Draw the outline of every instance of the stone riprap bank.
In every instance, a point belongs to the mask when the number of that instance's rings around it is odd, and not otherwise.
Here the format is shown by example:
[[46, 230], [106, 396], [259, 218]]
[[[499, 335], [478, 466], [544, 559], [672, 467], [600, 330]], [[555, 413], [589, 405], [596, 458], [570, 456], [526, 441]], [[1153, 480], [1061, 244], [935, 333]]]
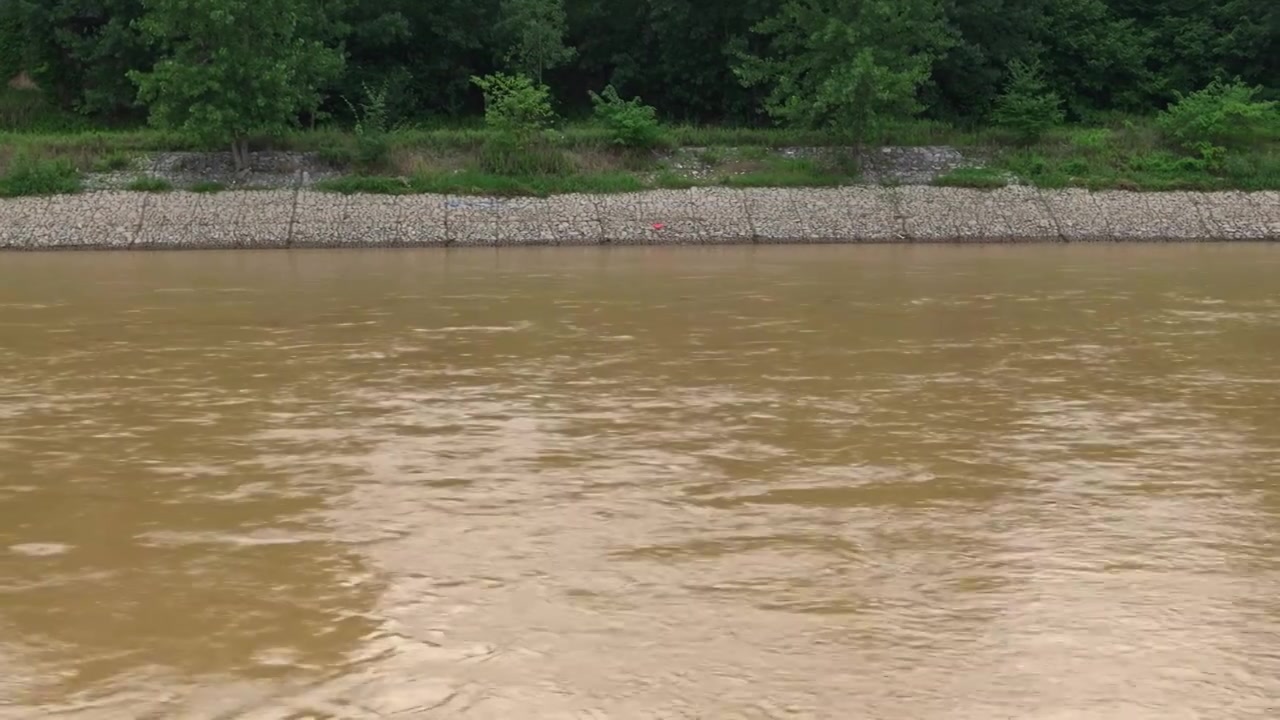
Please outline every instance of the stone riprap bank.
[[705, 188], [612, 195], [564, 195], [544, 199], [425, 195], [340, 195], [307, 190], [231, 191], [213, 194], [108, 192], [0, 200], [0, 248], [23, 250], [94, 248], [110, 249], [355, 247], [836, 242], [979, 242], [1133, 240], [1280, 240], [1280, 192], [1164, 193], [1095, 192], [1017, 187], [987, 191], [919, 186], [822, 189], [749, 189]]

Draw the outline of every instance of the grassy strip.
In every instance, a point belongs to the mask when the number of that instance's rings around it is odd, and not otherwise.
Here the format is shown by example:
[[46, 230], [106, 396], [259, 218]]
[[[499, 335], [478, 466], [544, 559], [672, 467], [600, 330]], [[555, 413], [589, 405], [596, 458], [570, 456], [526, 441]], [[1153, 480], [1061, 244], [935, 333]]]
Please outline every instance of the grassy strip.
[[560, 174], [517, 173], [493, 172], [472, 168], [449, 172], [433, 171], [406, 176], [354, 175], [319, 181], [315, 186], [319, 190], [338, 193], [409, 194], [425, 193], [497, 196], [545, 196], [569, 193], [626, 193], [658, 188], [679, 189], [709, 185], [735, 187], [812, 187], [841, 185], [855, 181], [857, 177], [836, 166], [831, 166], [809, 159], [771, 157], [746, 165], [730, 165], [733, 161], [727, 157], [722, 163], [742, 171], [699, 179], [671, 171], [645, 172], [627, 170], [571, 171]]
[[[324, 184], [327, 189], [343, 192], [431, 192], [506, 195], [545, 195], [568, 192], [627, 192], [652, 188], [684, 188], [702, 185], [745, 187], [800, 187], [844, 184], [857, 180], [857, 168], [777, 155], [779, 147], [841, 147], [846, 140], [830, 133], [776, 128], [743, 128], [678, 125], [666, 128], [667, 147], [655, 154], [625, 153], [612, 146], [608, 131], [590, 124], [568, 124], [544, 137], [532, 147], [511, 147], [475, 121], [465, 124], [406, 127], [388, 133], [380, 156], [371, 160], [354, 133], [334, 128], [295, 131], [281, 137], [255, 139], [253, 148], [317, 153], [331, 165], [357, 174]], [[999, 130], [958, 128], [933, 121], [905, 122], [883, 128], [871, 145], [948, 145], [987, 159], [985, 168], [957, 170], [936, 180], [937, 185], [986, 188], [1002, 187], [1011, 176], [1037, 187], [1142, 190], [1280, 190], [1280, 138], [1267, 137], [1208, 158], [1171, 148], [1150, 118], [1114, 117], [1094, 126], [1056, 128], [1029, 146]], [[12, 119], [9, 127], [39, 128], [30, 132], [0, 132], [0, 197], [77, 191], [82, 173], [128, 172], [137, 157], [147, 152], [224, 150], [172, 133], [149, 129], [95, 129], [76, 115], [60, 114], [23, 92], [0, 91], [0, 116]], [[143, 180], [136, 189], [157, 191]]]
[[0, 176], [0, 197], [34, 196], [77, 193], [81, 188], [80, 174], [71, 163], [64, 160], [45, 160], [22, 156], [11, 163], [6, 173]]
[[990, 165], [992, 169], [1009, 172], [1038, 187], [1047, 188], [1070, 187], [1143, 191], [1188, 190], [1280, 190], [1280, 138], [1264, 139], [1248, 147], [1231, 148], [1219, 157], [1207, 158], [1169, 149], [1152, 125], [1126, 122], [1113, 127], [1061, 128], [1048, 134], [1032, 147], [999, 147]]
[[163, 178], [151, 176], [143, 176], [135, 179], [126, 186], [126, 190], [141, 192], [167, 192], [172, 191], [174, 187], [171, 182]]

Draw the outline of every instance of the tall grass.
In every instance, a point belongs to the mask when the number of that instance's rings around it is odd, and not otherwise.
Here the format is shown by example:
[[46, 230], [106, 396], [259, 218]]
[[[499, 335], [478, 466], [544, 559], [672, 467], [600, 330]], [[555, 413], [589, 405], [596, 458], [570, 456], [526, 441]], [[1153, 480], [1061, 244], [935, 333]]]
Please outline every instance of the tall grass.
[[24, 154], [19, 154], [11, 161], [5, 174], [0, 176], [0, 197], [13, 197], [75, 193], [81, 189], [80, 176], [74, 166], [66, 160], [53, 160], [37, 158]]
[[1037, 186], [1049, 188], [1072, 187], [1151, 191], [1174, 190], [1217, 190], [1230, 189], [1257, 190], [1280, 189], [1280, 142], [1260, 138], [1250, 147], [1225, 149], [1223, 155], [1212, 160], [1171, 146], [1152, 121], [1118, 117], [1103, 127], [1064, 127], [1050, 132], [1037, 144], [1024, 148], [997, 148], [991, 167], [1010, 172]]

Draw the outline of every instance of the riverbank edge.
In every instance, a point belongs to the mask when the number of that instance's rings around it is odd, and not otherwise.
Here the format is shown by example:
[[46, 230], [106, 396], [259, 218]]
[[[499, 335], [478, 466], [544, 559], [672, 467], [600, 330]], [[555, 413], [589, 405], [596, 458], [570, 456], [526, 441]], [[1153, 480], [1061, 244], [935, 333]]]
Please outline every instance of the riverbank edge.
[[1280, 241], [1280, 192], [1142, 192], [1039, 189], [1019, 186], [988, 190], [927, 186], [846, 186], [837, 188], [739, 189], [712, 187], [605, 195], [575, 194], [536, 199], [442, 195], [343, 195], [304, 189], [253, 191], [147, 193], [112, 191], [0, 200], [0, 250], [114, 249], [118, 250], [347, 247], [356, 248], [576, 245], [682, 245], [715, 244], [1144, 241]]

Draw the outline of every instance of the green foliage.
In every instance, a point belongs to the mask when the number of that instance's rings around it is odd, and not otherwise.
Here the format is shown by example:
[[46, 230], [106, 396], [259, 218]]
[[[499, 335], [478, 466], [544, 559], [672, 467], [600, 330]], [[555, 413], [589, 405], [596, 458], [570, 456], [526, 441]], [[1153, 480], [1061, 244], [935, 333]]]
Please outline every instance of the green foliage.
[[365, 85], [363, 89], [364, 99], [358, 108], [346, 100], [348, 106], [356, 120], [354, 128], [356, 139], [356, 149], [352, 159], [365, 168], [375, 168], [385, 164], [390, 150], [390, 140], [388, 136], [388, 125], [387, 84], [375, 88]]
[[556, 114], [551, 106], [550, 89], [526, 76], [496, 73], [482, 77], [473, 77], [472, 82], [483, 91], [485, 106], [485, 122], [488, 127], [497, 131], [527, 137], [552, 125], [556, 119]]
[[575, 57], [577, 51], [564, 45], [567, 19], [563, 0], [502, 0], [501, 7], [502, 19], [498, 26], [499, 35], [506, 38], [509, 46], [505, 56], [506, 62], [519, 73], [529, 75], [540, 85], [543, 79], [544, 72], [564, 64]]
[[80, 191], [80, 176], [73, 164], [68, 159], [51, 159], [39, 158], [26, 153], [19, 153], [11, 160], [6, 174], [0, 177], [0, 197], [10, 197], [74, 193]]
[[[314, 128], [334, 115], [348, 121], [350, 105], [368, 88], [378, 89], [389, 128], [404, 121], [433, 125], [478, 115], [482, 107], [471, 77], [506, 71], [547, 83], [570, 118], [591, 113], [590, 92], [608, 84], [645, 99], [669, 125], [728, 125], [752, 129], [771, 119], [789, 126], [787, 132], [821, 128], [821, 142], [925, 142], [934, 129], [913, 120], [917, 115], [968, 130], [991, 116], [1013, 63], [1039, 67], [1046, 92], [1057, 95], [1069, 121], [1100, 124], [1108, 113], [1151, 114], [1178, 97], [1204, 87], [1216, 78], [1239, 78], [1264, 100], [1280, 99], [1280, 3], [1270, 0], [541, 0], [75, 0], [0, 0], [0, 82], [24, 68], [41, 88], [47, 108], [91, 117], [91, 126], [132, 126], [149, 114], [186, 135], [185, 142], [225, 144], [227, 131], [269, 140], [295, 121]], [[76, 129], [64, 115], [0, 103], [0, 128]], [[381, 148], [369, 140], [362, 149], [351, 143], [352, 163], [376, 169]], [[134, 78], [156, 78], [141, 98]]]
[[24, 69], [23, 50], [27, 43], [17, 3], [9, 0], [0, 3], [0, 86]]
[[1070, 137], [1070, 141], [1075, 148], [1085, 152], [1091, 152], [1098, 151], [1106, 147], [1112, 138], [1112, 131], [1105, 128], [1088, 128], [1073, 133]]
[[479, 163], [482, 170], [488, 173], [511, 176], [541, 176], [564, 175], [572, 170], [572, 165], [559, 149], [553, 146], [543, 132], [555, 121], [556, 116], [551, 106], [549, 89], [526, 76], [499, 73], [471, 79], [485, 94], [485, 124], [493, 131], [480, 148]]
[[153, 123], [161, 127], [178, 129], [208, 142], [231, 143], [237, 168], [247, 168], [249, 135], [278, 136], [295, 123], [301, 113], [313, 111], [321, 101], [320, 87], [341, 72], [343, 55], [325, 43], [333, 29], [323, 14], [323, 6], [306, 0], [144, 0], [147, 12], [138, 24], [163, 52], [151, 71], [134, 70], [129, 76], [139, 85], [139, 96], [147, 103]]
[[1064, 99], [1069, 115], [1082, 119], [1098, 108], [1132, 111], [1148, 107], [1154, 80], [1148, 68], [1150, 61], [1150, 34], [1131, 18], [1120, 15], [1114, 8], [1115, 0], [1042, 0], [1041, 13], [1034, 52], [1018, 58], [1026, 62], [1040, 61], [1048, 85]]
[[755, 166], [738, 173], [721, 177], [718, 183], [731, 187], [818, 187], [843, 185], [857, 181], [856, 168], [829, 161], [820, 161], [808, 158], [795, 158], [772, 156]]
[[709, 166], [717, 166], [724, 163], [728, 159], [729, 153], [723, 148], [712, 147], [703, 149], [697, 153], [697, 158], [700, 163]]
[[601, 94], [590, 93], [595, 119], [608, 129], [613, 144], [632, 149], [650, 149], [664, 145], [664, 132], [657, 118], [656, 109], [643, 103], [639, 97], [625, 102], [611, 84], [604, 88]]
[[30, 132], [78, 132], [92, 127], [91, 121], [84, 116], [70, 112], [50, 103], [46, 94], [37, 90], [25, 90], [6, 88], [0, 83], [0, 128], [17, 131]]
[[134, 158], [130, 153], [118, 150], [114, 150], [104, 155], [95, 159], [92, 164], [92, 169], [94, 172], [105, 173], [126, 170], [132, 166]]
[[134, 119], [138, 113], [137, 90], [129, 78], [129, 72], [149, 70], [156, 54], [136, 25], [143, 13], [143, 0], [0, 0], [16, 8], [24, 30], [21, 54], [27, 70], [58, 107], [93, 115], [102, 120]]
[[142, 192], [168, 192], [173, 190], [173, 184], [164, 178], [153, 176], [141, 176], [130, 182], [126, 187], [126, 190]]
[[767, 114], [792, 126], [819, 127], [855, 140], [867, 140], [886, 121], [909, 117], [922, 110], [916, 94], [928, 79], [934, 56], [950, 42], [939, 0], [786, 0], [778, 13], [754, 27], [756, 32], [770, 39], [770, 53], [758, 55], [743, 54], [737, 72], [743, 84], [768, 88], [764, 106]]
[[1171, 149], [1162, 143], [1160, 135], [1154, 131], [1155, 122], [1127, 121], [1120, 127], [1109, 129], [1072, 129], [1050, 135], [1032, 148], [1000, 151], [991, 164], [992, 170], [1008, 172], [1039, 187], [1081, 187], [1094, 189], [1113, 188], [1133, 190], [1207, 190], [1240, 189], [1259, 190], [1280, 188], [1280, 145], [1273, 142], [1236, 148], [1220, 147], [1210, 156]]
[[533, 138], [522, 139], [519, 135], [504, 132], [496, 134], [483, 144], [479, 151], [479, 167], [486, 173], [515, 177], [532, 176], [564, 176], [574, 172], [573, 164], [561, 149], [544, 140]]
[[343, 177], [320, 180], [314, 186], [315, 190], [344, 194], [382, 194], [386, 195], [405, 194], [411, 191], [406, 180], [399, 178], [372, 176], [345, 176]]
[[1262, 101], [1258, 99], [1259, 88], [1249, 86], [1238, 80], [1229, 83], [1215, 80], [1202, 89], [1187, 95], [1178, 94], [1177, 101], [1160, 114], [1158, 121], [1159, 126], [1169, 139], [1185, 148], [1197, 151], [1207, 159], [1221, 159], [1225, 146], [1254, 143], [1280, 134], [1280, 110], [1276, 101]]
[[668, 171], [664, 171], [657, 174], [653, 181], [656, 188], [679, 190], [692, 188], [698, 185], [697, 181], [687, 176]]
[[1062, 98], [1047, 88], [1039, 67], [1016, 60], [1009, 64], [1009, 76], [1005, 89], [996, 99], [992, 119], [996, 125], [1011, 130], [1024, 142], [1030, 142], [1039, 138], [1046, 131], [1062, 123], [1065, 115], [1062, 106]]

